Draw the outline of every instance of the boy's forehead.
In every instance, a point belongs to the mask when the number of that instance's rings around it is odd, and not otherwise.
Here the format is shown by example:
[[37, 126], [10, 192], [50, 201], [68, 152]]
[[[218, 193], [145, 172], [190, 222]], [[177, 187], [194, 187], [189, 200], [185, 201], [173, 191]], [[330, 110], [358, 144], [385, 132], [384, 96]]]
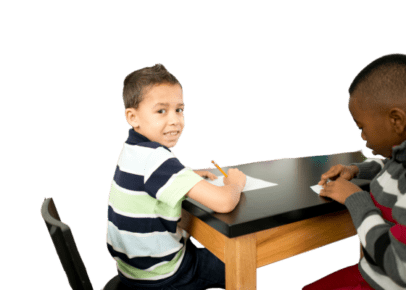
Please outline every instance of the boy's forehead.
[[357, 121], [359, 120], [356, 118], [360, 118], [359, 113], [359, 109], [358, 111], [359, 105], [359, 99], [358, 99], [354, 97], [350, 97], [349, 104], [349, 109], [352, 116], [355, 121]]
[[369, 107], [370, 103], [377, 98], [376, 92], [373, 90], [369, 84], [371, 82], [366, 82], [368, 83], [363, 83], [356, 88], [351, 94], [349, 98], [353, 100], [353, 106], [360, 109], [364, 109], [364, 107]]
[[363, 88], [364, 86], [356, 88], [352, 93], [351, 92], [350, 99], [355, 100], [358, 102], [361, 100], [366, 98], [368, 93], [366, 89]]
[[178, 85], [169, 85], [163, 84], [161, 85], [157, 85], [153, 87], [145, 94], [145, 98], [150, 104], [154, 106], [157, 104], [173, 104], [171, 105], [183, 104], [183, 95], [182, 88]]

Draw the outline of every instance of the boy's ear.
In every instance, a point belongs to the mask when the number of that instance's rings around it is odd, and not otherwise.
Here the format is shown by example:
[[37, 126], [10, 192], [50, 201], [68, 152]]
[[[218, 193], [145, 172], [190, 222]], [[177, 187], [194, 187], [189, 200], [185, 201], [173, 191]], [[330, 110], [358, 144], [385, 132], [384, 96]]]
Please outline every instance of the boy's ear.
[[393, 108], [390, 112], [391, 119], [394, 126], [395, 126], [395, 130], [399, 132], [399, 133], [403, 133], [405, 132], [406, 124], [406, 115], [405, 111], [399, 108]]
[[137, 113], [135, 109], [133, 108], [127, 108], [125, 111], [125, 116], [127, 121], [133, 128], [137, 128], [139, 126], [138, 122]]

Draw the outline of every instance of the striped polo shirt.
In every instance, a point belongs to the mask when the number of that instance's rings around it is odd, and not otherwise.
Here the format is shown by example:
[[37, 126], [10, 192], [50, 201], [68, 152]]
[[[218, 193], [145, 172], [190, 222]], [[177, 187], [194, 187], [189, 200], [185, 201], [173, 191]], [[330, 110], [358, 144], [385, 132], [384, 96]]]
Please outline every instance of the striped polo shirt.
[[107, 244], [108, 250], [117, 263], [118, 272], [129, 281], [133, 280], [154, 281], [164, 279], [174, 275], [181, 264], [186, 250], [187, 233], [179, 228], [177, 224], [181, 216], [182, 201], [186, 199], [187, 192], [197, 183], [203, 179], [189, 168], [184, 167], [168, 148], [156, 142], [152, 142], [144, 136], [130, 128], [129, 136], [122, 149], [111, 186], [108, 204]]
[[370, 192], [362, 191], [353, 194], [346, 199], [345, 204], [350, 213], [362, 245], [364, 256], [359, 263], [359, 270], [365, 280], [375, 289], [388, 289], [393, 290], [406, 289], [406, 165], [406, 140], [399, 145], [393, 147], [391, 159], [368, 159], [361, 163], [352, 163], [360, 168], [357, 178], [372, 180], [370, 184]]

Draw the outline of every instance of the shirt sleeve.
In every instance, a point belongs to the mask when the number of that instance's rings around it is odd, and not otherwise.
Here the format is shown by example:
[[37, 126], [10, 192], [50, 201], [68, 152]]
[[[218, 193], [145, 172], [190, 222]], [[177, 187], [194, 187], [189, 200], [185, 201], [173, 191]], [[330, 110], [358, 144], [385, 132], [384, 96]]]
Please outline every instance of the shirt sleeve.
[[371, 263], [377, 266], [388, 276], [395, 282], [402, 287], [406, 287], [406, 194], [405, 189], [398, 198], [392, 210], [392, 216], [396, 223], [389, 222], [383, 219], [381, 211], [375, 205], [369, 193], [365, 191], [361, 191], [353, 194], [346, 199], [345, 204], [350, 212], [351, 216], [364, 250], [366, 260]]
[[360, 163], [352, 163], [349, 165], [355, 165], [359, 168], [359, 172], [356, 178], [363, 179], [371, 180], [381, 171], [384, 166], [388, 161], [388, 159], [381, 160], [381, 159], [370, 158]]
[[151, 196], [173, 208], [174, 208], [179, 201], [184, 200], [187, 193], [194, 185], [204, 179], [190, 169], [181, 164], [179, 160], [175, 157], [173, 153], [162, 147], [158, 147], [151, 153], [145, 166], [144, 185], [145, 191]]

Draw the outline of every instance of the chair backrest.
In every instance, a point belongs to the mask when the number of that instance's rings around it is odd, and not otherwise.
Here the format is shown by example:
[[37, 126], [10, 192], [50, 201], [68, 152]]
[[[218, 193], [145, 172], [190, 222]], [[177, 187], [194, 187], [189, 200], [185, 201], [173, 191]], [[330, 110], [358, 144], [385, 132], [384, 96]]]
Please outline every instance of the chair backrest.
[[60, 218], [57, 211], [52, 198], [49, 198], [44, 200], [41, 210], [42, 215], [54, 244], [61, 263], [65, 271], [72, 289], [77, 290], [93, 290], [93, 288], [90, 281], [85, 267], [78, 251], [69, 226], [61, 222]]

